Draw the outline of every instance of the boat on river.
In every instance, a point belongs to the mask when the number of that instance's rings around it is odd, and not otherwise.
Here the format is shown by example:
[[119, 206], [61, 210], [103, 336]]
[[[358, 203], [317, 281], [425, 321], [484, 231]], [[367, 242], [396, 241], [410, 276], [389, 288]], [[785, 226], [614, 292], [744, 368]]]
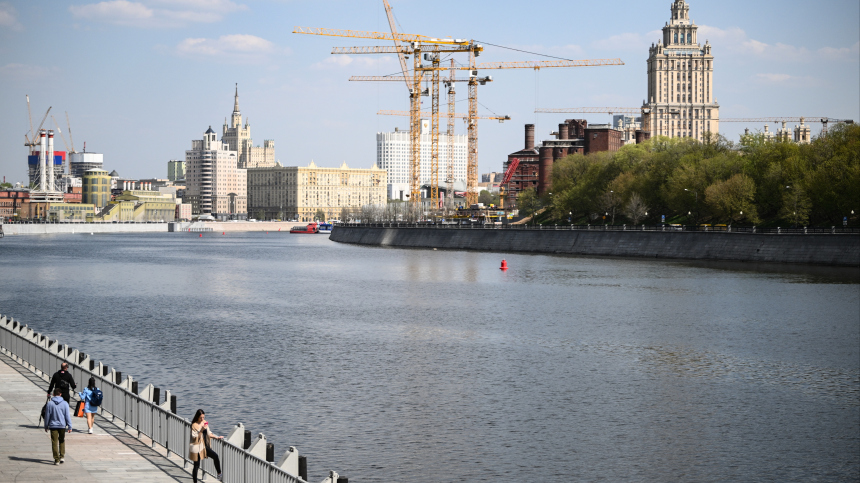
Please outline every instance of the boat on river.
[[318, 224], [318, 233], [323, 234], [330, 234], [332, 231], [333, 224], [331, 223], [327, 223], [323, 222]]
[[304, 227], [300, 226], [295, 226], [290, 229], [290, 233], [301, 234], [314, 234], [319, 233], [319, 226], [317, 222], [313, 222]]

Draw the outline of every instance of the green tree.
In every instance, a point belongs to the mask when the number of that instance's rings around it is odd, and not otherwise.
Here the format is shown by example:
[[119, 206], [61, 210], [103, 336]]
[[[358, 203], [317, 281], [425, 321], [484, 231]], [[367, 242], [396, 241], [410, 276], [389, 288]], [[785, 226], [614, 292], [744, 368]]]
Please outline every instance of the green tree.
[[736, 174], [727, 180], [715, 183], [707, 188], [705, 192], [705, 201], [720, 221], [726, 221], [730, 223], [744, 219], [751, 223], [760, 223], [754, 201], [755, 195], [755, 183], [751, 178], [743, 174]]
[[13, 184], [12, 183], [4, 182], [2, 183], [0, 183], [0, 189], [4, 190], [13, 188]]
[[325, 222], [326, 220], [326, 216], [325, 212], [321, 209], [319, 209], [315, 212], [314, 217], [314, 219], [321, 222]]
[[534, 188], [530, 188], [520, 192], [517, 197], [517, 205], [520, 215], [524, 217], [533, 216], [541, 206], [541, 202]]
[[486, 190], [483, 190], [479, 193], [478, 202], [482, 203], [486, 206], [494, 205], [498, 205], [499, 198], [499, 194], [494, 194]]

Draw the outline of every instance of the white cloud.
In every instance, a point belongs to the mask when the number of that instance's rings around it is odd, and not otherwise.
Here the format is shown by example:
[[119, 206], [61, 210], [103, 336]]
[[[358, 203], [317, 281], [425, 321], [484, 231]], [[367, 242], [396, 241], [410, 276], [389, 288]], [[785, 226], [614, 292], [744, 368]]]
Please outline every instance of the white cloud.
[[[393, 56], [386, 56], [358, 55], [354, 56], [348, 55], [332, 55], [321, 61], [312, 65], [311, 68], [317, 70], [336, 69], [348, 66], [358, 67], [359, 69], [380, 66], [390, 66], [391, 69], [400, 70], [399, 65]], [[365, 73], [363, 74], [357, 71], [354, 75], [370, 75]], [[393, 73], [387, 70], [383, 75], [387, 75]]]
[[23, 31], [23, 26], [18, 21], [17, 16], [17, 12], [14, 6], [7, 2], [0, 2], [0, 26], [1, 26], [13, 31]]
[[182, 41], [176, 46], [175, 53], [185, 57], [204, 57], [234, 63], [254, 64], [266, 62], [273, 54], [289, 54], [291, 49], [281, 48], [268, 40], [252, 35], [242, 34], [223, 35], [216, 39], [208, 38], [189, 38]]
[[780, 43], [770, 44], [749, 38], [746, 32], [739, 28], [722, 29], [710, 26], [700, 26], [699, 31], [699, 38], [702, 43], [706, 40], [710, 40], [717, 50], [723, 50], [735, 54], [752, 56], [760, 59], [787, 62], [805, 62], [817, 59], [855, 61], [860, 60], [860, 41], [850, 47], [824, 47], [813, 51], [805, 47], [801, 47]]
[[752, 76], [752, 80], [759, 84], [774, 86], [805, 87], [820, 85], [822, 84], [822, 80], [811, 76], [795, 76], [787, 74], [777, 73], [760, 73]]
[[841, 60], [857, 62], [860, 60], [860, 41], [849, 48], [841, 48], [825, 47], [818, 50], [817, 52], [823, 57], [834, 60]]
[[97, 3], [81, 5], [74, 5], [69, 7], [70, 12], [77, 18], [125, 26], [140, 27], [180, 27], [193, 23], [208, 23], [217, 22], [223, 19], [225, 14], [241, 10], [246, 10], [248, 6], [237, 4], [229, 0], [145, 0], [141, 1], [117, 0], [110, 0]]

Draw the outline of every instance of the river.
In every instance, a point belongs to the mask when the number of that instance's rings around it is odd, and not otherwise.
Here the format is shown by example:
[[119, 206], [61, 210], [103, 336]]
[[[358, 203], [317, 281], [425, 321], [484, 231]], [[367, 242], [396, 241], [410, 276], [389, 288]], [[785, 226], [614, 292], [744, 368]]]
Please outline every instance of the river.
[[[21, 236], [0, 239], [0, 311], [146, 383], [152, 383], [178, 396], [178, 412], [189, 419], [198, 407], [204, 408], [215, 432], [225, 434], [237, 421], [274, 442], [278, 456], [291, 444], [308, 457], [309, 481], [321, 481], [331, 468], [357, 482], [610, 481], [858, 481], [860, 473], [860, 270], [813, 267], [595, 258], [361, 247], [330, 242], [326, 236], [260, 232], [230, 235], [185, 233]], [[503, 257], [511, 269], [498, 270]]]

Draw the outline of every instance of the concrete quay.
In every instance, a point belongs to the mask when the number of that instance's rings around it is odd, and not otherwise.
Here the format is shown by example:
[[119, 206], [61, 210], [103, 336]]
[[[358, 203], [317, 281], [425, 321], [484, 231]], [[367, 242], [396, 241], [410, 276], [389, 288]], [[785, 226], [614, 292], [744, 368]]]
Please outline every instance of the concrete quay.
[[151, 233], [180, 232], [254, 232], [264, 231], [275, 232], [280, 231], [288, 233], [293, 226], [306, 226], [309, 222], [255, 222], [240, 221], [236, 222], [196, 222], [134, 223], [12, 223], [1, 224], [5, 236], [59, 234]]
[[0, 354], [0, 451], [0, 482], [43, 482], [64, 481], [85, 483], [98, 482], [158, 483], [167, 482], [192, 482], [190, 474], [184, 470], [178, 457], [167, 458], [162, 451], [154, 449], [144, 440], [139, 440], [100, 416], [96, 416], [93, 434], [86, 434], [86, 419], [73, 417], [74, 432], [66, 435], [66, 448], [65, 463], [54, 466], [50, 437], [38, 423], [40, 410], [45, 401], [47, 382], [15, 362], [5, 354]]
[[429, 227], [339, 226], [334, 227], [330, 239], [337, 242], [386, 247], [421, 248], [578, 255], [584, 256], [680, 259], [809, 264], [814, 265], [860, 267], [860, 234], [763, 234], [718, 232], [614, 230], [606, 231], [597, 226], [592, 230], [549, 227], [545, 229], [516, 229]]

